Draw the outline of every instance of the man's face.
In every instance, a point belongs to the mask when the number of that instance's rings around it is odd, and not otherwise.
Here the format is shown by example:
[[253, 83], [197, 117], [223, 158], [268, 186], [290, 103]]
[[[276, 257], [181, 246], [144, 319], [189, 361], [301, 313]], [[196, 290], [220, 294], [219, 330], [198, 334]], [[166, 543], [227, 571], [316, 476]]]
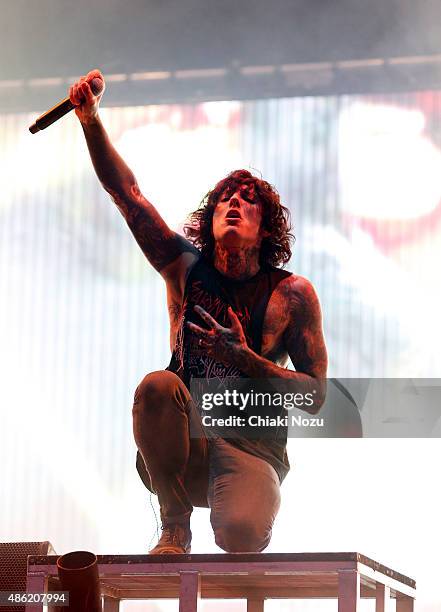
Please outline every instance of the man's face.
[[260, 247], [262, 237], [260, 229], [262, 217], [262, 205], [257, 196], [254, 183], [242, 183], [241, 185], [228, 188], [221, 194], [215, 208], [213, 216], [213, 234], [215, 241], [220, 243], [227, 248], [256, 246]]

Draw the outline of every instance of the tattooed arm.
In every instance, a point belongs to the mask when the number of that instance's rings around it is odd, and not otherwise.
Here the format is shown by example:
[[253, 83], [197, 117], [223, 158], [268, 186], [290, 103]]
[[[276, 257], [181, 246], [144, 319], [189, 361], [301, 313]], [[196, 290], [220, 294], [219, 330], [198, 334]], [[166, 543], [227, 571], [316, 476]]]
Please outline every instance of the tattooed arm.
[[289, 313], [288, 324], [283, 335], [283, 342], [296, 371], [283, 368], [263, 357], [256, 354], [250, 349], [243, 350], [240, 360], [240, 367], [243, 372], [254, 378], [280, 378], [301, 383], [299, 389], [303, 394], [313, 392], [315, 397], [314, 406], [305, 411], [313, 413], [318, 411], [325, 400], [326, 390], [327, 354], [322, 327], [322, 319], [319, 301], [312, 284], [305, 278], [293, 275], [284, 282], [284, 291]]
[[113, 146], [98, 115], [98, 109], [102, 94], [94, 96], [88, 83], [94, 78], [104, 78], [98, 70], [93, 70], [70, 87], [70, 100], [77, 106], [75, 111], [81, 123], [95, 171], [104, 189], [109, 193], [122, 214], [140, 247], [154, 268], [166, 278], [177, 272], [176, 266], [169, 266], [179, 258], [179, 272], [184, 271], [198, 258], [198, 251], [184, 238], [170, 229], [152, 204], [142, 195], [134, 175]]
[[197, 257], [197, 250], [183, 237], [171, 230], [153, 205], [142, 194], [133, 174], [110, 142], [109, 138], [98, 116], [95, 121], [83, 126], [84, 132], [94, 168], [99, 179], [104, 188], [110, 195], [125, 219], [133, 235], [144, 254], [155, 269], [166, 277], [170, 265], [181, 255], [188, 253], [187, 258], [180, 258], [190, 262]]

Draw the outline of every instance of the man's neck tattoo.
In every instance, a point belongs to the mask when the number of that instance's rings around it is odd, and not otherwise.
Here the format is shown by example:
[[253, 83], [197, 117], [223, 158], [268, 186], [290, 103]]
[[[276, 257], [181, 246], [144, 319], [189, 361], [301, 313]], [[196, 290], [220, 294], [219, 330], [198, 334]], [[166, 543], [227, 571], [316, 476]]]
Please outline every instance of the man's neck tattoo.
[[229, 250], [220, 245], [216, 244], [214, 252], [214, 266], [220, 273], [228, 277], [238, 280], [244, 280], [253, 276], [259, 271], [259, 250], [256, 246], [246, 247]]

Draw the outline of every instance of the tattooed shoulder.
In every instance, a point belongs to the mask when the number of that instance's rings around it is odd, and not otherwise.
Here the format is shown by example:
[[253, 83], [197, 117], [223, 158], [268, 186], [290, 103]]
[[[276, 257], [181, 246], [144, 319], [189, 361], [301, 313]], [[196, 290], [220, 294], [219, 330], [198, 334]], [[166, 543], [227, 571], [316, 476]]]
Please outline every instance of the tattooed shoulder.
[[291, 321], [294, 318], [296, 322], [306, 324], [308, 320], [315, 317], [320, 311], [319, 301], [314, 287], [310, 281], [304, 277], [293, 274], [280, 284], [285, 298], [285, 303], [289, 312]]

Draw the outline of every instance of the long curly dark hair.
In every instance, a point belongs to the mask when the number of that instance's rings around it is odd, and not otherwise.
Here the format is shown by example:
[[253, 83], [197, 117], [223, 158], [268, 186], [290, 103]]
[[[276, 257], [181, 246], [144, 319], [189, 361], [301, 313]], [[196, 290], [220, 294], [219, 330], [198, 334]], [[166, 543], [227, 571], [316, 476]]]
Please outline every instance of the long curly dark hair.
[[217, 183], [215, 187], [205, 195], [200, 204], [199, 208], [189, 215], [189, 223], [184, 225], [184, 231], [186, 236], [201, 252], [207, 260], [212, 261], [215, 243], [212, 230], [212, 221], [215, 208], [220, 196], [228, 189], [237, 189], [240, 185], [253, 183], [255, 192], [262, 205], [262, 228], [270, 234], [262, 239], [259, 258], [261, 266], [269, 265], [275, 267], [286, 264], [291, 257], [291, 243], [295, 241], [295, 237], [291, 232], [290, 211], [281, 204], [279, 195], [273, 186], [243, 169], [233, 171]]

